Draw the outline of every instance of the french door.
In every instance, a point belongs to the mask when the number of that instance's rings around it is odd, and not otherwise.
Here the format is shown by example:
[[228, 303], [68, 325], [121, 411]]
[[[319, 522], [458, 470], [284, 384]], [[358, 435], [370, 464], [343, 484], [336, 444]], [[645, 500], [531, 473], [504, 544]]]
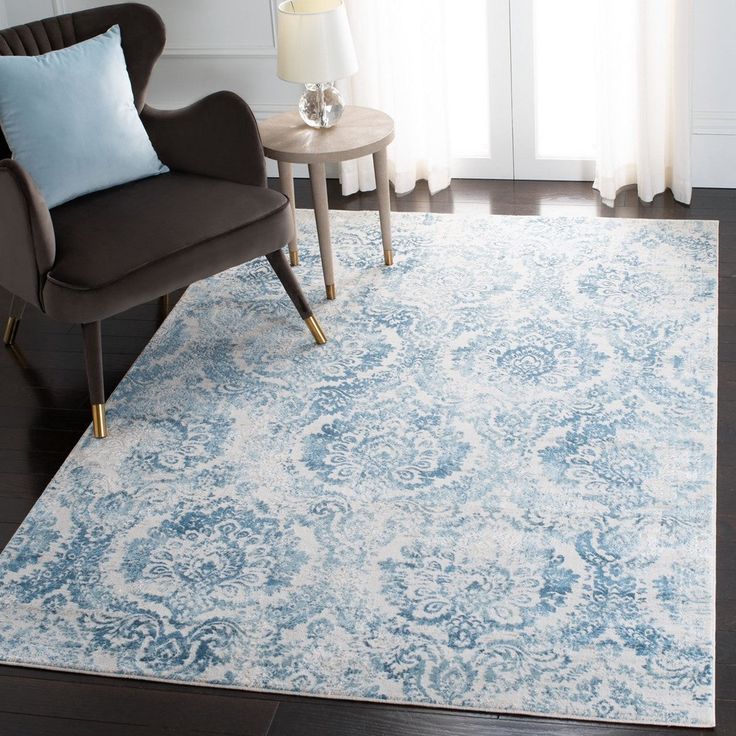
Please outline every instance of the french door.
[[453, 177], [477, 178], [573, 180], [592, 180], [594, 175], [596, 98], [595, 53], [596, 3], [585, 0], [463, 0], [459, 3], [455, 0], [448, 4], [449, 43], [448, 69], [452, 83], [451, 118], [453, 145]]

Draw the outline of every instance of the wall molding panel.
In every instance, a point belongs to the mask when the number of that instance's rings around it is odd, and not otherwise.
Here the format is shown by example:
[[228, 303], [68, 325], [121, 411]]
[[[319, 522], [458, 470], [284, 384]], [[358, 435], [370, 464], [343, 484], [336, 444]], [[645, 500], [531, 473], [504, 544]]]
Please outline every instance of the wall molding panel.
[[696, 111], [693, 112], [693, 135], [736, 135], [736, 111]]
[[298, 98], [291, 103], [257, 103], [249, 104], [257, 120], [262, 120], [272, 116], [297, 109]]
[[246, 45], [233, 47], [201, 46], [167, 46], [163, 53], [164, 56], [175, 58], [186, 58], [190, 57], [207, 58], [276, 58], [276, 50], [275, 46], [258, 46]]
[[736, 111], [719, 111], [695, 110], [693, 114], [692, 127], [692, 176], [693, 186], [700, 187], [736, 188], [736, 169], [733, 164], [736, 159]]
[[[264, 58], [276, 57], [276, 10], [277, 0], [258, 0], [258, 5], [252, 3], [257, 9], [261, 19], [267, 14], [267, 31], [260, 43], [234, 43], [220, 44], [213, 38], [213, 42], [193, 43], [183, 43], [176, 40], [166, 46], [162, 55], [173, 58], [187, 58], [191, 57], [204, 59], [211, 58], [219, 59]], [[65, 0], [49, 0], [51, 14], [58, 15], [106, 3], [100, 2]], [[167, 16], [173, 16], [177, 10], [177, 0], [160, 0], [150, 4], [161, 13], [165, 21]], [[234, 10], [243, 6], [239, 0], [220, 0], [222, 17], [227, 17], [227, 5]], [[210, 2], [210, 7], [202, 10], [203, 17], [212, 17], [215, 10]], [[211, 28], [217, 36], [215, 25]]]
[[[277, 53], [276, 42], [276, 8], [277, 0], [261, 0], [269, 5], [270, 35], [270, 40], [268, 44], [261, 45], [245, 44], [233, 46], [207, 45], [167, 45], [164, 51], [165, 56], [176, 58], [196, 57], [203, 58], [275, 58]], [[63, 3], [65, 0], [57, 0]]]

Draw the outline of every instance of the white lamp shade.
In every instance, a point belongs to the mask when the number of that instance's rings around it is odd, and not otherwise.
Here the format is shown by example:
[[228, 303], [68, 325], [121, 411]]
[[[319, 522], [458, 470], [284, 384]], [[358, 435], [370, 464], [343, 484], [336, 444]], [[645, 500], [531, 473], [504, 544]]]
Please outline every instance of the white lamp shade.
[[278, 51], [278, 76], [285, 81], [311, 83], [332, 81], [350, 76], [358, 70], [358, 65], [345, 7], [342, 0], [290, 0], [279, 3], [277, 17]]

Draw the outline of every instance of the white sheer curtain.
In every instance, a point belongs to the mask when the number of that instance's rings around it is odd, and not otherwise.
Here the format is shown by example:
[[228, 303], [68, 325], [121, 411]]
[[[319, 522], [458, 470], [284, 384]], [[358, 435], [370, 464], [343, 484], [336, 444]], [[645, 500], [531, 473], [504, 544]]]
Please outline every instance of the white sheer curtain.
[[669, 187], [678, 201], [689, 203], [691, 199], [690, 149], [691, 133], [691, 45], [690, 34], [693, 0], [599, 0], [598, 59], [598, 149], [594, 187], [599, 190], [605, 203], [611, 204], [618, 189], [636, 183], [640, 199], [647, 202]]
[[[446, 38], [445, 10], [448, 4], [442, 0], [345, 0], [360, 67], [356, 75], [338, 85], [349, 103], [381, 109], [393, 117], [396, 125], [396, 138], [388, 148], [389, 175], [398, 194], [412, 190], [417, 180], [426, 178], [432, 194], [450, 185], [450, 132], [448, 118], [448, 83], [445, 60]], [[341, 164], [340, 176], [343, 194], [375, 189], [375, 182], [371, 157]]]

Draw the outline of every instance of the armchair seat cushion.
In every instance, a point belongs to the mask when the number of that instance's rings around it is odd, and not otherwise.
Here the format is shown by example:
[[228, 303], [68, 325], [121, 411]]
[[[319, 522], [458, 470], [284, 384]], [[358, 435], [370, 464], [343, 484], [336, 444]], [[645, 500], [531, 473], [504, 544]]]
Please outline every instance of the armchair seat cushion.
[[190, 174], [172, 172], [88, 195], [53, 209], [51, 213], [56, 239], [56, 259], [43, 287], [44, 310], [52, 317], [77, 322], [100, 319], [236, 265], [279, 249], [292, 237], [293, 225], [288, 200], [281, 194], [273, 190]]

